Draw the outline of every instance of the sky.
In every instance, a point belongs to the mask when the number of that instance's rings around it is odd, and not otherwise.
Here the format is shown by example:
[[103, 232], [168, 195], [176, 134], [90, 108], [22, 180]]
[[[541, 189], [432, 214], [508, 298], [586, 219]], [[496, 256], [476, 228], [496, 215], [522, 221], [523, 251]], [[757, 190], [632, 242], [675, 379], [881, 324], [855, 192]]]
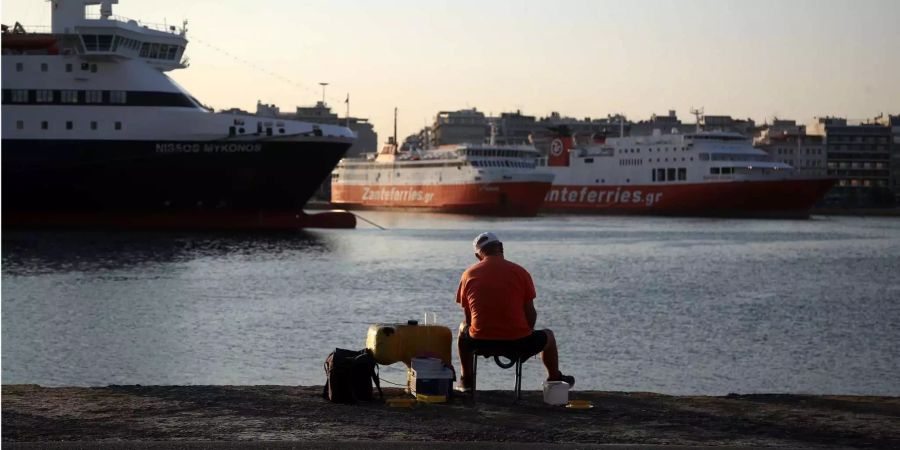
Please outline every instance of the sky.
[[[251, 0], [120, 0], [113, 13], [145, 22], [179, 24], [187, 18], [190, 67], [168, 74], [201, 101], [218, 109], [237, 107], [254, 112], [257, 99], [291, 112], [296, 105], [310, 105], [322, 99], [321, 82], [327, 82], [326, 101], [343, 117], [349, 93], [351, 115], [370, 119], [383, 142], [392, 132], [394, 107], [398, 107], [400, 139], [432, 122], [437, 111], [476, 107], [487, 114], [519, 110], [528, 115], [545, 116], [554, 111], [580, 118], [622, 113], [634, 121], [674, 109], [683, 120], [692, 121], [688, 110], [702, 106], [707, 114], [725, 114], [762, 122], [776, 117], [806, 121], [831, 114], [857, 120], [900, 111], [900, 0], [615, 0], [450, 0]], [[44, 0], [2, 0], [2, 20], [4, 24], [49, 25], [50, 4]]]

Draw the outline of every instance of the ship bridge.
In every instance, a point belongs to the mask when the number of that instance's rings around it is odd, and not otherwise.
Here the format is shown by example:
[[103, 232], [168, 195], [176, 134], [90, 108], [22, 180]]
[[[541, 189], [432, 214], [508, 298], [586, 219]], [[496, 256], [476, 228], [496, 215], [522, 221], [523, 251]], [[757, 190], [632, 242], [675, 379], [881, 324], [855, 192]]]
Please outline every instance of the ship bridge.
[[[135, 20], [112, 15], [112, 5], [117, 4], [119, 0], [52, 0], [52, 33], [64, 38], [67, 44], [64, 48], [63, 52], [75, 52], [89, 60], [139, 59], [161, 71], [165, 71], [187, 67], [187, 61], [182, 57], [187, 43], [185, 26], [178, 28], [174, 26], [141, 23]], [[100, 6], [99, 14], [88, 13], [89, 6]]]

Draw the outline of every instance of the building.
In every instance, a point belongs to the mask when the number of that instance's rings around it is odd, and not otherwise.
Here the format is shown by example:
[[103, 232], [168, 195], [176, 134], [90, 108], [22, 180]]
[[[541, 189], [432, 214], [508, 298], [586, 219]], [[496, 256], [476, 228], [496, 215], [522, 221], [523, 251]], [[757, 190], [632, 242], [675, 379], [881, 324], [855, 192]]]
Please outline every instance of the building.
[[891, 192], [891, 175], [892, 127], [876, 121], [868, 121], [854, 125], [848, 124], [847, 120], [842, 118], [826, 117], [815, 120], [806, 127], [810, 133], [824, 136], [827, 161], [827, 174], [838, 179], [837, 185], [828, 195], [827, 200], [832, 203], [850, 207], [864, 207], [885, 206], [893, 204], [893, 196]]
[[431, 146], [468, 143], [478, 144], [483, 143], [489, 135], [488, 121], [484, 114], [476, 109], [476, 108], [453, 111], [442, 111], [437, 114], [432, 129]]
[[700, 118], [701, 127], [705, 131], [715, 131], [734, 132], [749, 137], [754, 136], [756, 129], [755, 121], [751, 119], [735, 119], [730, 116], [724, 115], [705, 115]]
[[650, 136], [657, 132], [663, 134], [669, 134], [676, 133], [681, 134], [692, 133], [697, 129], [696, 124], [684, 124], [677, 116], [675, 110], [669, 110], [667, 115], [662, 115], [652, 114], [650, 120], [642, 121], [632, 124], [629, 131], [629, 136]]
[[501, 113], [499, 117], [490, 118], [490, 122], [494, 124], [495, 139], [495, 143], [499, 145], [520, 145], [532, 143], [532, 136], [536, 129], [537, 125], [535, 117], [521, 114], [520, 110], [513, 113]]
[[402, 141], [401, 150], [406, 151], [416, 149], [426, 149], [431, 148], [431, 138], [432, 134], [431, 127], [426, 126], [414, 134], [408, 136]]
[[775, 118], [772, 124], [764, 124], [759, 128], [754, 140], [755, 145], [759, 143], [767, 141], [771, 137], [790, 135], [806, 135], [806, 125], [798, 125], [795, 120], [787, 120]]
[[[784, 132], [778, 135], [771, 135], [767, 134], [754, 145], [770, 154], [775, 161], [786, 163], [794, 167], [800, 174], [812, 176], [823, 176], [827, 174], [827, 160], [824, 140], [823, 136]], [[794, 130], [803, 129], [795, 126]]]
[[332, 112], [330, 107], [320, 101], [313, 106], [297, 106], [295, 113], [282, 113], [279, 107], [258, 102], [256, 114], [262, 116], [304, 121], [313, 123], [343, 125], [357, 133], [357, 139], [347, 152], [347, 156], [358, 156], [364, 153], [376, 152], [378, 148], [378, 139], [373, 127], [368, 121], [368, 119], [351, 117], [343, 118]]

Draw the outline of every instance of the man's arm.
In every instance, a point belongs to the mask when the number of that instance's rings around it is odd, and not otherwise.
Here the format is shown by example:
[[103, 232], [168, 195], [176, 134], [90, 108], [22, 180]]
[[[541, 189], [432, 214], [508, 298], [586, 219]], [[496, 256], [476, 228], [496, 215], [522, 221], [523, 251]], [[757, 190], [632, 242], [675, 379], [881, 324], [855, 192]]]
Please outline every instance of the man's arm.
[[533, 330], [536, 323], [537, 313], [534, 307], [533, 301], [526, 301], [524, 308], [525, 312], [525, 316], [530, 328]]

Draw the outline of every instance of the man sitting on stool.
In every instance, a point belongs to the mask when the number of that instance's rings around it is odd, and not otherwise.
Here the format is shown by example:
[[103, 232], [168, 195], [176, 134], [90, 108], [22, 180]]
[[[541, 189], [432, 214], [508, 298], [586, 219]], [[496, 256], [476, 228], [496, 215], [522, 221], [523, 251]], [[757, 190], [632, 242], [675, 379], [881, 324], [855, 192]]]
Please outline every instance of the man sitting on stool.
[[460, 389], [469, 391], [473, 386], [473, 352], [496, 354], [516, 353], [521, 355], [523, 360], [539, 353], [546, 368], [548, 381], [564, 381], [573, 386], [574, 377], [561, 374], [558, 368], [558, 351], [554, 335], [550, 329], [534, 330], [537, 314], [533, 304], [536, 294], [531, 276], [523, 267], [504, 259], [503, 245], [493, 233], [487, 232], [477, 236], [473, 243], [475, 255], [479, 262], [469, 267], [462, 275], [459, 285], [456, 300], [464, 310], [465, 317], [460, 326], [458, 338], [458, 349], [461, 361]]

